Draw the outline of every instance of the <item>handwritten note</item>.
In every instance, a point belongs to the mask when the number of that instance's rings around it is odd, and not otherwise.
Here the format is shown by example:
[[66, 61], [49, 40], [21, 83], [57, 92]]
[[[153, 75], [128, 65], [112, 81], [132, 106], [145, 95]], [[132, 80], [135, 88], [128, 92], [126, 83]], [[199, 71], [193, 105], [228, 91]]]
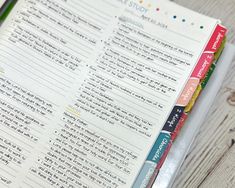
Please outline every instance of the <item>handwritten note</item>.
[[[151, 6], [138, 1], [124, 0], [93, 0], [23, 0], [17, 2], [16, 6], [0, 30], [0, 176], [0, 187], [47, 187], [94, 188], [103, 187], [110, 188], [131, 187], [142, 166], [149, 152], [195, 65], [210, 34], [203, 30], [196, 30], [180, 23], [175, 22], [167, 15], [160, 12], [156, 14], [156, 3], [151, 1]], [[167, 7], [169, 14], [173, 10], [179, 14], [183, 12], [194, 19], [200, 17], [208, 31], [212, 31], [217, 21], [212, 19], [203, 17], [165, 1], [159, 1], [159, 5]]]

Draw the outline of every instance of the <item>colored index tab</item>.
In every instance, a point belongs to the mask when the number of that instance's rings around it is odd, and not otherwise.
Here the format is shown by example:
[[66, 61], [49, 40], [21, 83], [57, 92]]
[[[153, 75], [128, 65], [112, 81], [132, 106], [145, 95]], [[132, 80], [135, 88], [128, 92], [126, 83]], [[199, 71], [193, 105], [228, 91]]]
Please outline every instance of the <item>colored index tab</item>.
[[183, 113], [177, 125], [175, 130], [174, 131], [171, 136], [171, 140], [174, 141], [176, 138], [179, 132], [183, 126], [188, 116], [186, 113]]
[[201, 83], [200, 86], [199, 84], [195, 92], [194, 93], [194, 94], [188, 105], [186, 106], [185, 111], [186, 113], [190, 111], [191, 111], [191, 110], [195, 103], [202, 89]]
[[163, 128], [163, 130], [170, 132], [173, 132], [174, 131], [181, 116], [184, 111], [184, 108], [186, 107], [179, 106], [175, 106], [172, 111], [165, 124]]
[[177, 105], [182, 106], [186, 106], [188, 104], [192, 97], [200, 81], [198, 78], [193, 78], [193, 77], [189, 79], [184, 89], [177, 102]]
[[203, 53], [196, 66], [192, 74], [192, 77], [195, 77], [200, 79], [204, 78], [207, 72], [213, 61], [214, 57], [214, 53], [210, 53], [206, 52], [204, 53]]
[[218, 24], [215, 29], [211, 37], [205, 50], [206, 51], [208, 51], [214, 53], [219, 49], [224, 38], [226, 34], [227, 30], [226, 28], [219, 24]]
[[162, 156], [165, 150], [166, 149], [171, 137], [169, 134], [161, 132], [154, 145], [152, 149], [147, 158], [148, 161], [151, 161], [155, 163], [158, 163]]
[[214, 65], [216, 64], [212, 64], [204, 79], [201, 84], [202, 88], [204, 89], [212, 74], [216, 66]]

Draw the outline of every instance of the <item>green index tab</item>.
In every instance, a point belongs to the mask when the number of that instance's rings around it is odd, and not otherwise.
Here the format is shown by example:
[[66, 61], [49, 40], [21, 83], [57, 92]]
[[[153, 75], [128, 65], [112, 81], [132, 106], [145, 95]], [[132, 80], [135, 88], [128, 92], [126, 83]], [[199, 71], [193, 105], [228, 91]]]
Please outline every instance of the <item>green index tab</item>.
[[206, 75], [204, 79], [201, 84], [202, 88], [203, 89], [204, 89], [212, 74], [216, 66], [214, 65], [216, 64], [212, 64], [210, 68], [209, 69], [209, 70]]

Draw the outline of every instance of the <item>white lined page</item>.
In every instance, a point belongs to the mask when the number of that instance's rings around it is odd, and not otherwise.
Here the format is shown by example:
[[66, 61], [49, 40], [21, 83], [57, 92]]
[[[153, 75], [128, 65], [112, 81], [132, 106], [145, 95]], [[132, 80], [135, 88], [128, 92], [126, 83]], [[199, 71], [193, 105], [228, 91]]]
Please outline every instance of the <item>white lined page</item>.
[[[134, 181], [152, 145], [159, 133], [179, 94], [183, 88], [211, 34], [217, 22], [216, 20], [203, 17], [207, 31], [192, 29], [175, 22], [165, 15], [156, 15], [154, 3], [151, 8], [133, 1], [113, 1], [101, 0], [97, 1], [73, 0], [62, 1], [46, 0], [27, 1], [19, 1], [18, 5], [0, 30], [1, 71], [0, 80], [0, 109], [2, 125], [0, 131], [0, 139], [6, 149], [1, 151], [3, 156], [11, 156], [7, 159], [3, 157], [1, 163], [2, 180], [1, 184], [7, 187], [130, 187]], [[18, 156], [13, 155], [10, 145], [18, 149]], [[173, 11], [174, 5], [170, 4], [167, 12]], [[177, 7], [175, 12], [182, 12], [181, 8]], [[163, 7], [169, 5], [160, 1]], [[192, 17], [197, 17], [197, 14], [192, 13]], [[185, 11], [187, 16], [192, 12]], [[10, 109], [11, 113], [3, 109]], [[25, 117], [29, 121], [22, 121]], [[7, 145], [9, 139], [11, 144]]]

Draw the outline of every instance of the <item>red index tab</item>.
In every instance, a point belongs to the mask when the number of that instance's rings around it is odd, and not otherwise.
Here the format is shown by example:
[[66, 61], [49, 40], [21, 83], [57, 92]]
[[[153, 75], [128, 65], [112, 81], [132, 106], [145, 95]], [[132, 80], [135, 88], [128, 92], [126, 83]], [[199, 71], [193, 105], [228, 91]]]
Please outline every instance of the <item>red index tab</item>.
[[200, 79], [204, 78], [210, 67], [213, 61], [214, 57], [214, 53], [210, 53], [206, 52], [202, 54], [193, 72], [191, 77], [195, 77]]
[[205, 51], [208, 51], [214, 53], [218, 50], [222, 42], [224, 37], [225, 37], [227, 30], [226, 28], [219, 24], [218, 24], [215, 29], [206, 47]]
[[174, 141], [179, 133], [181, 129], [184, 125], [185, 122], [188, 117], [188, 114], [184, 113], [183, 113], [177, 125], [175, 130], [172, 134], [171, 136], [171, 140]]

